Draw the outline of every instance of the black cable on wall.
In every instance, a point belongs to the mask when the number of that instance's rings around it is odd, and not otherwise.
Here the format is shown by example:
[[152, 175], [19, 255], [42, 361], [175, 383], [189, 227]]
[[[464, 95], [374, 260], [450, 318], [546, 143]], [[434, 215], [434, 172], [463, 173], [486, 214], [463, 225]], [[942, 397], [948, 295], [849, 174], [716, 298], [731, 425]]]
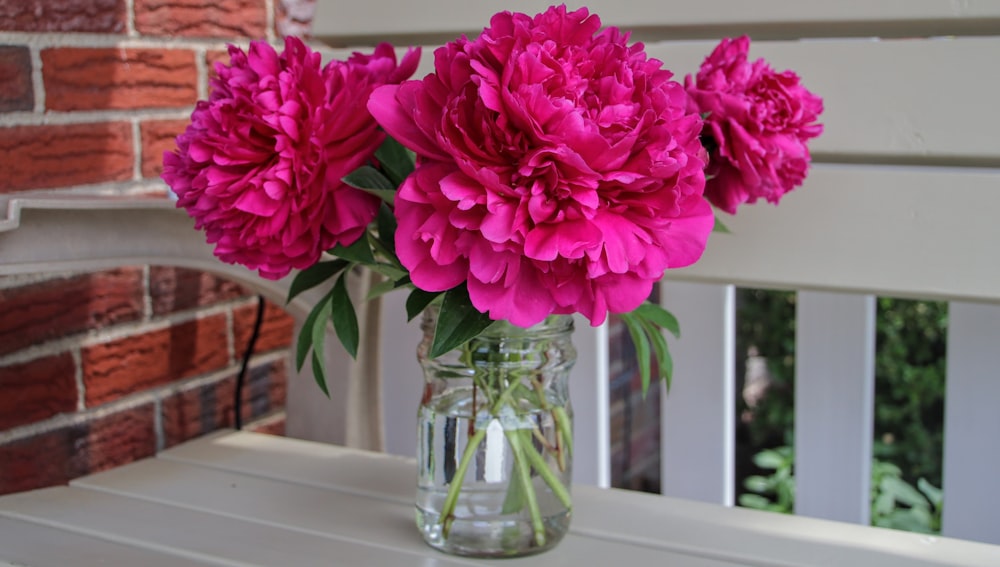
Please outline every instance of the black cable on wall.
[[261, 327], [264, 313], [265, 303], [263, 296], [258, 295], [258, 302], [255, 320], [251, 335], [248, 341], [243, 357], [240, 370], [237, 376], [234, 395], [233, 412], [234, 410], [234, 425], [236, 430], [242, 429], [242, 395], [243, 387], [248, 369], [250, 359], [254, 351]]

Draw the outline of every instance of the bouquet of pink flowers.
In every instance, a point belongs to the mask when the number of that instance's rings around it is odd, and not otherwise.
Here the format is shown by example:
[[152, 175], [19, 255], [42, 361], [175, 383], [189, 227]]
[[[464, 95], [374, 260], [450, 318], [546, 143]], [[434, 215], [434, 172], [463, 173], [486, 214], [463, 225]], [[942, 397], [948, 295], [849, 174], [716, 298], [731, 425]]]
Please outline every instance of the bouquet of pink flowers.
[[[302, 41], [289, 38], [282, 53], [258, 41], [246, 52], [231, 46], [231, 64], [218, 66], [209, 100], [197, 103], [189, 128], [177, 139], [178, 151], [165, 154], [163, 176], [222, 260], [258, 270], [262, 277], [278, 279], [297, 269], [290, 296], [335, 279], [306, 321], [298, 339], [297, 360], [300, 369], [312, 352], [313, 373], [325, 391], [321, 342], [330, 321], [348, 353], [356, 354], [360, 331], [345, 280], [358, 265], [382, 274], [385, 282], [368, 295], [409, 287], [406, 309], [411, 320], [432, 304], [438, 311], [429, 357], [435, 358], [479, 336], [497, 320], [527, 328], [555, 315], [580, 313], [598, 326], [612, 313], [620, 314], [636, 345], [643, 384], [648, 387], [654, 366], [667, 381], [672, 367], [663, 330], [678, 334], [677, 320], [647, 298], [666, 270], [690, 265], [700, 259], [716, 221], [712, 204], [729, 213], [762, 197], [773, 204], [805, 178], [810, 159], [807, 141], [821, 133], [822, 100], [805, 89], [792, 71], [775, 72], [764, 60], [748, 61], [749, 38], [723, 41], [684, 85], [618, 28], [606, 27], [586, 9], [571, 11], [560, 5], [535, 16], [501, 11], [477, 38], [459, 38], [434, 51], [434, 71], [419, 80], [407, 80], [415, 71], [420, 51], [410, 50], [399, 63], [390, 44], [325, 65]], [[446, 533], [461, 482], [451, 487], [441, 519]], [[500, 405], [509, 386], [485, 381], [479, 386]], [[568, 502], [568, 492], [540, 467], [551, 488]], [[537, 510], [532, 509], [538, 546], [544, 537]], [[513, 456], [521, 464], [532, 454], [529, 445]], [[572, 441], [560, 431], [556, 447]]]
[[[684, 85], [615, 27], [601, 28], [600, 19], [585, 9], [569, 12], [561, 5], [536, 16], [504, 12], [495, 15], [478, 39], [459, 38], [435, 51], [435, 71], [420, 80], [406, 80], [416, 69], [420, 51], [411, 49], [398, 65], [391, 45], [381, 44], [371, 53], [321, 65], [320, 56], [298, 39], [288, 38], [282, 54], [263, 42], [252, 42], [248, 53], [230, 46], [231, 64], [218, 64], [209, 100], [199, 102], [175, 152], [165, 153], [163, 177], [223, 261], [242, 264], [273, 280], [298, 269], [293, 294], [336, 277], [327, 299], [317, 304], [309, 324], [324, 327], [329, 319], [350, 353], [357, 349], [357, 327], [344, 279], [352, 266], [364, 265], [387, 276], [385, 288], [412, 287], [407, 314], [412, 318], [434, 301], [441, 303], [434, 356], [472, 339], [496, 319], [527, 327], [552, 314], [581, 313], [597, 326], [611, 313], [621, 313], [637, 341], [661, 360], [660, 371], [669, 373], [667, 346], [658, 329], [677, 330], [671, 315], [645, 300], [665, 270], [689, 265], [699, 260], [715, 222], [710, 202], [729, 213], [762, 197], [773, 203], [804, 180], [810, 157], [806, 141], [820, 133], [821, 99], [802, 87], [793, 71], [774, 72], [764, 60], [748, 61], [749, 38], [723, 41]], [[303, 332], [306, 351], [316, 333]], [[647, 385], [649, 364], [642, 364]]]

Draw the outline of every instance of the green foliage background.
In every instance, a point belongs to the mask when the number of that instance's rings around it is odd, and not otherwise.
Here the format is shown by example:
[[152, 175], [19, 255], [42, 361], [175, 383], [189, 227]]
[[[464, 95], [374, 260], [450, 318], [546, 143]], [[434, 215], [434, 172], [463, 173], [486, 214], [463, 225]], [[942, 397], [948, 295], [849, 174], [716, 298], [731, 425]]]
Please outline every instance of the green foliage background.
[[[876, 380], [874, 438], [874, 456], [878, 470], [885, 472], [884, 464], [890, 464], [900, 472], [891, 475], [912, 486], [941, 486], [944, 381], [947, 319], [947, 303], [879, 298], [877, 305]], [[795, 293], [741, 288], [738, 293], [737, 347], [739, 377], [745, 372], [745, 355], [751, 347], [766, 359], [772, 383], [764, 397], [753, 411], [753, 418], [745, 422], [739, 439], [746, 445], [740, 453], [748, 459], [762, 451], [791, 445], [794, 434], [794, 373]], [[737, 492], [744, 492], [747, 477], [771, 472], [756, 464], [744, 463], [742, 477], [737, 479]], [[736, 414], [745, 415], [746, 405], [740, 398]]]

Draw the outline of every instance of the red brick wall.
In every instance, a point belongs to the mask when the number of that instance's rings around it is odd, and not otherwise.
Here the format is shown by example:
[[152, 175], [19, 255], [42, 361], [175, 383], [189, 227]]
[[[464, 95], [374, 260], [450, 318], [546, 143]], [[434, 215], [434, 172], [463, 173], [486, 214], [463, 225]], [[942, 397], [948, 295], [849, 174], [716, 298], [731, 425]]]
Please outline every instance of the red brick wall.
[[[129, 266], [103, 272], [0, 277], [0, 494], [63, 483], [75, 477], [152, 455], [158, 450], [232, 424], [235, 379], [256, 311], [257, 299], [249, 290], [207, 274], [169, 267]], [[313, 0], [0, 0], [0, 195], [48, 188], [69, 191], [94, 190], [124, 195], [166, 194], [159, 177], [163, 151], [173, 147], [173, 138], [183, 130], [196, 100], [207, 98], [207, 77], [215, 60], [224, 59], [225, 44], [307, 33]], [[282, 433], [287, 356], [293, 322], [279, 307], [268, 305], [263, 329], [243, 393], [244, 419], [269, 432]]]

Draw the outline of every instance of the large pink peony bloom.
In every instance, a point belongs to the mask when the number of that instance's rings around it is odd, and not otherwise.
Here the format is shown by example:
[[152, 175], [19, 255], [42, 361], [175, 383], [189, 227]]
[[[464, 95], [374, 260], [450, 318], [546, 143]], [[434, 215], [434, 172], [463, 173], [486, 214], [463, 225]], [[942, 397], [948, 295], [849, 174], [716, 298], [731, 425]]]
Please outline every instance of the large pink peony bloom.
[[754, 203], [759, 197], [776, 204], [784, 194], [803, 183], [811, 160], [806, 141], [822, 133], [822, 125], [815, 122], [823, 109], [822, 99], [805, 89], [793, 71], [775, 72], [763, 58], [752, 63], [748, 62], [749, 38], [744, 36], [734, 40], [724, 39], [705, 60], [696, 78], [686, 77], [686, 88], [699, 112], [707, 113], [704, 135], [711, 150], [705, 195], [714, 205], [732, 214], [741, 203]]
[[435, 51], [435, 72], [421, 80], [375, 89], [368, 107], [387, 132], [419, 154], [418, 166], [396, 195], [396, 251], [417, 287], [431, 291], [447, 290], [466, 281], [473, 306], [492, 317], [525, 327], [551, 314], [583, 313], [596, 326], [611, 312], [629, 312], [643, 301], [666, 269], [688, 265], [699, 259], [714, 221], [710, 205], [703, 199], [705, 155], [699, 141], [701, 117], [687, 110], [687, 94], [664, 68], [614, 27], [601, 30], [600, 19], [583, 8], [569, 14], [563, 5], [536, 16], [500, 12], [476, 40], [461, 38]]
[[409, 52], [398, 67], [392, 46], [380, 44], [371, 55], [354, 54], [347, 62], [335, 61], [321, 68], [321, 56], [296, 38], [287, 38], [281, 55], [265, 42], [251, 42], [248, 53], [230, 46], [231, 65], [218, 65], [209, 100], [198, 102], [186, 131], [177, 138], [178, 151], [165, 153], [163, 178], [178, 196], [178, 206], [186, 209], [222, 261], [242, 264], [270, 279], [281, 278], [294, 268], [305, 268], [316, 262], [322, 252], [339, 243], [347, 246], [357, 240], [378, 211], [379, 199], [344, 184], [340, 179], [370, 158], [384, 137], [364, 105], [374, 87], [404, 80], [414, 72], [420, 53]]

